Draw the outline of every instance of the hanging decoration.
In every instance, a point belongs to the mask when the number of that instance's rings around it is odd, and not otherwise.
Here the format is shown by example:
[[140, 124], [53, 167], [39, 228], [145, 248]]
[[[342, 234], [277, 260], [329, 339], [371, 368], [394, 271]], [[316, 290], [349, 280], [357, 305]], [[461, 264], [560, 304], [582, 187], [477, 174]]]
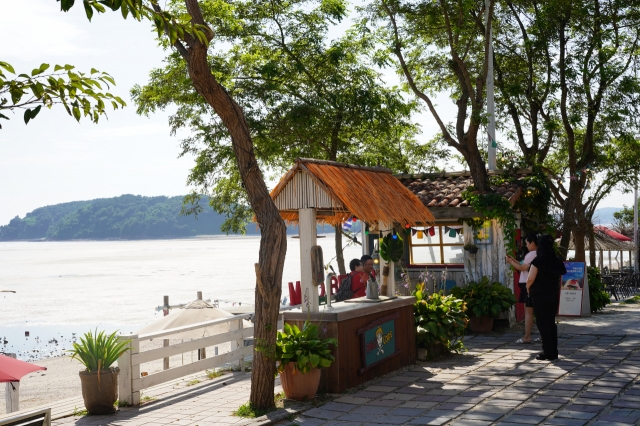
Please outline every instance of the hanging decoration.
[[417, 238], [419, 239], [423, 239], [424, 235], [422, 230], [418, 230], [417, 233]]

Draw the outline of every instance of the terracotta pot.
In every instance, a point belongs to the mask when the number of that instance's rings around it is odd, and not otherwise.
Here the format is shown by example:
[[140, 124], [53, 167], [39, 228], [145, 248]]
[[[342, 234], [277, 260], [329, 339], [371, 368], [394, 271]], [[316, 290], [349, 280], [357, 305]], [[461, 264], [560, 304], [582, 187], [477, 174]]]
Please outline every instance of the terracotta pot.
[[118, 380], [119, 368], [114, 367], [101, 370], [98, 379], [98, 372], [94, 372], [80, 371], [79, 375], [81, 382], [82, 393], [86, 409], [90, 415], [114, 414], [116, 410], [114, 404], [118, 396]]
[[430, 344], [428, 350], [427, 349], [428, 353], [429, 358], [430, 358], [441, 355], [445, 352], [445, 349], [444, 344], [443, 346], [441, 342], [436, 342], [432, 344]]
[[470, 317], [469, 327], [472, 331], [476, 332], [487, 333], [491, 331], [493, 326], [494, 319], [487, 315], [479, 317]]
[[299, 400], [300, 401], [313, 399], [315, 396], [320, 383], [321, 371], [319, 368], [311, 369], [308, 373], [303, 374], [295, 369], [294, 363], [290, 363], [286, 365], [285, 370], [280, 375], [281, 384], [287, 399]]

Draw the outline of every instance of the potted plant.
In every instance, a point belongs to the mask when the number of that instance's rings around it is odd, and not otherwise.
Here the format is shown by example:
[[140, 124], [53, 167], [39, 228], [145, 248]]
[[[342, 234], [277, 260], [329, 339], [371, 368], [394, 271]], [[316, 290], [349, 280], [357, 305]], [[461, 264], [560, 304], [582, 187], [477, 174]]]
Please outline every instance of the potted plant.
[[491, 282], [488, 277], [484, 276], [479, 282], [471, 282], [462, 287], [456, 287], [451, 290], [451, 294], [455, 297], [464, 300], [467, 305], [467, 312], [470, 319], [469, 326], [472, 331], [481, 332], [490, 332], [493, 325], [493, 321], [500, 313], [509, 309], [516, 303], [516, 299], [511, 290], [498, 282]]
[[85, 370], [79, 371], [83, 398], [88, 415], [113, 414], [116, 410], [115, 405], [118, 395], [117, 380], [120, 368], [111, 366], [124, 353], [128, 350], [129, 340], [121, 342], [115, 332], [108, 335], [103, 331], [86, 332], [79, 343], [73, 343], [73, 349], [68, 352], [85, 366]]
[[478, 250], [478, 248], [475, 244], [471, 243], [466, 243], [463, 248], [467, 251], [472, 254], [476, 254]]
[[329, 345], [337, 346], [337, 338], [320, 338], [318, 326], [306, 320], [301, 331], [296, 325], [284, 324], [284, 331], [279, 331], [276, 338], [275, 357], [277, 364], [277, 371], [280, 375], [281, 383], [287, 398], [297, 400], [309, 400], [315, 397], [320, 382], [321, 368], [330, 366], [335, 359], [331, 352]]
[[416, 327], [416, 341], [418, 349], [426, 349], [427, 353], [426, 358], [432, 358], [444, 352], [459, 351], [464, 349], [463, 341], [464, 331], [468, 322], [468, 318], [466, 314], [467, 307], [464, 301], [453, 296], [446, 296], [441, 293], [435, 293], [428, 296], [425, 291], [425, 283], [420, 283], [412, 293], [416, 300], [414, 304], [414, 319]]

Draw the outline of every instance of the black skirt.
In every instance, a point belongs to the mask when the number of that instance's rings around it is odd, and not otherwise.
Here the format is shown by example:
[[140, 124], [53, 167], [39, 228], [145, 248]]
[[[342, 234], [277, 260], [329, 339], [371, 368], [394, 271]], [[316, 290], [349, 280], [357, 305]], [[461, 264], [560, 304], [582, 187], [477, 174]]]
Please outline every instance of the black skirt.
[[520, 290], [520, 292], [519, 297], [517, 302], [520, 303], [525, 303], [527, 296], [526, 283], [518, 283]]

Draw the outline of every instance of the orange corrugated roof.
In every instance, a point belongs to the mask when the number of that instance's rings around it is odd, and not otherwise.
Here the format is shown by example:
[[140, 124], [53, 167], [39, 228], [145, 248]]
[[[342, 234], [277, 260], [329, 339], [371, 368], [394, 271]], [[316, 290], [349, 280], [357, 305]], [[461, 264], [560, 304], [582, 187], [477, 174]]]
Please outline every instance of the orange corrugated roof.
[[[363, 167], [334, 162], [309, 159], [297, 159], [296, 163], [271, 192], [271, 196], [274, 200], [296, 173], [308, 173], [326, 188], [331, 197], [335, 199], [345, 206], [346, 210], [318, 212], [318, 221], [334, 225], [339, 224], [353, 216], [369, 224], [378, 222], [407, 224], [414, 226], [434, 223], [434, 217], [418, 198], [397, 179], [388, 169], [377, 167]], [[281, 215], [287, 222], [298, 222], [298, 213], [291, 211], [282, 211]]]

